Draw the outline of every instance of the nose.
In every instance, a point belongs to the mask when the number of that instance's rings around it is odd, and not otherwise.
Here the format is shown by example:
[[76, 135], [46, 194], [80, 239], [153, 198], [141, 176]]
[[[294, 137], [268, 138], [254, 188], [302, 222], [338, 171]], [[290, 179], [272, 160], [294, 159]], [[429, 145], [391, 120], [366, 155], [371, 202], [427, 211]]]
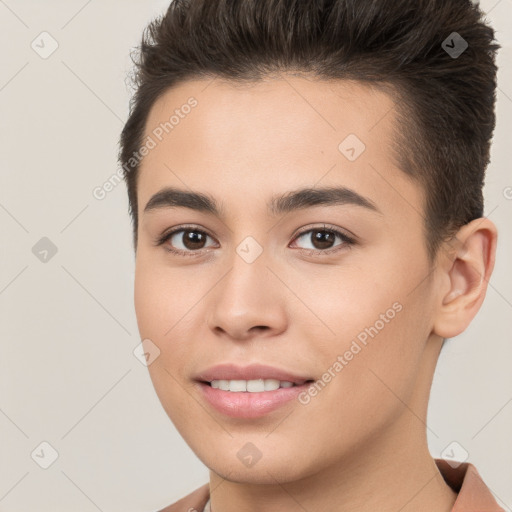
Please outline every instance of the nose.
[[213, 289], [208, 301], [207, 326], [218, 335], [223, 335], [234, 340], [247, 340], [253, 337], [258, 333], [265, 336], [273, 336], [285, 329], [287, 321], [287, 313], [285, 305], [287, 300], [285, 287], [268, 265], [270, 262], [264, 251], [258, 258], [251, 262], [236, 254], [232, 261], [232, 265]]

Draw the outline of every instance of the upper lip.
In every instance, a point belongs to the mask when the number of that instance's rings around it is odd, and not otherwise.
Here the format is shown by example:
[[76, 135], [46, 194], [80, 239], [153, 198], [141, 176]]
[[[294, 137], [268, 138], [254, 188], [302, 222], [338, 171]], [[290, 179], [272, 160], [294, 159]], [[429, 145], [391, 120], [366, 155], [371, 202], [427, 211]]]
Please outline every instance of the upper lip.
[[208, 382], [215, 380], [245, 380], [268, 379], [276, 379], [280, 381], [289, 381], [300, 385], [313, 378], [306, 376], [300, 376], [289, 371], [266, 365], [260, 364], [252, 364], [244, 367], [229, 363], [225, 363], [210, 367], [196, 375], [195, 379], [199, 381]]

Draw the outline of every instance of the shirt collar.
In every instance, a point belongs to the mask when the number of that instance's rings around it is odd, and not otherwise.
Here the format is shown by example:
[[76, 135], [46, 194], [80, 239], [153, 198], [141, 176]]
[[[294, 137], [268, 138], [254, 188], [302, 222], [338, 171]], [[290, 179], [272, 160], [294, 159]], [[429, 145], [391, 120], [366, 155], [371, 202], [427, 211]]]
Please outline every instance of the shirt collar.
[[451, 512], [465, 512], [482, 511], [489, 512], [504, 512], [504, 509], [499, 506], [493, 495], [480, 476], [476, 468], [472, 463], [461, 463], [438, 458], [434, 459], [441, 474], [446, 482], [458, 495]]

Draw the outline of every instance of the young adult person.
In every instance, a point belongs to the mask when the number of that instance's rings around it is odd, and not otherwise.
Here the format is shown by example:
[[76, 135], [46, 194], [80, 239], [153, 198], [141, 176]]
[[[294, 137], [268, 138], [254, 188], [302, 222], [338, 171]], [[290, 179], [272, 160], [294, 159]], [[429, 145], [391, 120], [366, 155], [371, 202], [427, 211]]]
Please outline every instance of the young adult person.
[[122, 135], [120, 154], [128, 189], [136, 255], [135, 306], [139, 330], [147, 350], [150, 376], [163, 407], [186, 442], [210, 470], [210, 481], [164, 511], [241, 511], [431, 512], [502, 511], [472, 464], [432, 458], [427, 445], [427, 405], [435, 368], [444, 341], [463, 332], [480, 309], [494, 264], [497, 235], [495, 224], [483, 216], [483, 187], [495, 117], [496, 41], [479, 8], [467, 0], [177, 0], [145, 30], [137, 63], [136, 90]]

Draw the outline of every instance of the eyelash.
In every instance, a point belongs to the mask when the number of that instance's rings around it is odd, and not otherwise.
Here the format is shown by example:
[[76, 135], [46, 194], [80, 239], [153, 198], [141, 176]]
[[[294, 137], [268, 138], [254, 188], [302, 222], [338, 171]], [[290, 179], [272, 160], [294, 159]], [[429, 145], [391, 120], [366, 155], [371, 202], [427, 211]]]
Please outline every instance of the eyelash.
[[[320, 227], [306, 228], [300, 231], [294, 236], [293, 241], [307, 233], [314, 231], [325, 231], [333, 234], [341, 239], [344, 243], [329, 249], [321, 250], [298, 248], [297, 250], [303, 253], [327, 255], [352, 246], [356, 244], [355, 240], [344, 233], [333, 227], [324, 224]], [[162, 234], [155, 242], [155, 246], [163, 245], [166, 242], [174, 235], [182, 231], [191, 231], [205, 235], [211, 238], [214, 238], [203, 230], [194, 225], [182, 225], [167, 233]], [[181, 256], [199, 256], [204, 252], [210, 249], [191, 250], [185, 251], [167, 246], [164, 246], [165, 250], [173, 254]]]

